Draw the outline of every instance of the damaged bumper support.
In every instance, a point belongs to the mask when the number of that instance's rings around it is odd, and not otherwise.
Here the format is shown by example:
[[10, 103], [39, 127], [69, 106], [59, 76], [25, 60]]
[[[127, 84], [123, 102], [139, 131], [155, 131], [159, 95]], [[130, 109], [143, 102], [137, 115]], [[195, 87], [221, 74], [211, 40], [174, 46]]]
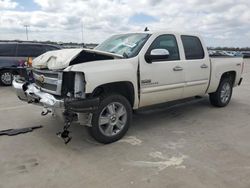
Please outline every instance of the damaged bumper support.
[[64, 121], [64, 126], [62, 131], [56, 134], [63, 139], [66, 145], [71, 139], [68, 129], [73, 121], [84, 125], [91, 126], [91, 113], [97, 109], [99, 105], [99, 98], [86, 99], [80, 98], [57, 98], [53, 95], [42, 91], [33, 83], [26, 83], [13, 79], [13, 87], [15, 88], [17, 95], [19, 99], [27, 102], [37, 104], [44, 107], [44, 109], [41, 114], [46, 116], [50, 112], [55, 115], [62, 117]]

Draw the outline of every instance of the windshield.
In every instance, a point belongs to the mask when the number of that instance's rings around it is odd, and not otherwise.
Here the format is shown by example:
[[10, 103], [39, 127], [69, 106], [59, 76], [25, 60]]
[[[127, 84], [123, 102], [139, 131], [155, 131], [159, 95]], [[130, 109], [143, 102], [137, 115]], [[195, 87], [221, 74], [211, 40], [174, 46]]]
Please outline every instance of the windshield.
[[133, 57], [137, 55], [149, 37], [151, 35], [144, 33], [138, 33], [136, 34], [127, 34], [117, 35], [113, 36], [106, 40], [95, 48], [97, 50], [113, 53], [121, 55], [126, 58]]

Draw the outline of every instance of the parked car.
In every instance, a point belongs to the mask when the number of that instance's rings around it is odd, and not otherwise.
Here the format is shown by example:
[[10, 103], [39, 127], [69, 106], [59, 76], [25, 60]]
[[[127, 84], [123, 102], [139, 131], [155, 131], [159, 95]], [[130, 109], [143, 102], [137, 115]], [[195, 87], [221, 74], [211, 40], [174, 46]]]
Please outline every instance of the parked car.
[[68, 129], [72, 121], [88, 126], [92, 136], [98, 141], [102, 143], [110, 143], [118, 140], [124, 136], [128, 129], [131, 123], [133, 110], [143, 108], [148, 106], [191, 97], [209, 94], [211, 104], [218, 107], [225, 107], [229, 102], [232, 96], [233, 88], [241, 84], [243, 68], [243, 59], [240, 57], [230, 57], [210, 58], [206, 47], [201, 37], [197, 35], [183, 34], [172, 32], [159, 32], [147, 33], [134, 33], [118, 35], [112, 37], [102, 43], [93, 50], [87, 49], [67, 49], [48, 52], [34, 59], [33, 66], [34, 83], [23, 82], [17, 79], [12, 82], [19, 98], [30, 103], [39, 104], [44, 107], [42, 115], [46, 115], [50, 112], [64, 117], [65, 123], [64, 129], [59, 135], [65, 139], [69, 138], [68, 133]]
[[243, 52], [242, 54], [244, 58], [250, 58], [250, 52]]
[[7, 86], [11, 85], [13, 77], [13, 71], [15, 72], [14, 68], [18, 67], [20, 65], [25, 64], [23, 63], [29, 59], [27, 58], [33, 58], [38, 56], [48, 51], [61, 49], [59, 47], [52, 45], [43, 44], [39, 43], [17, 42], [0, 42], [0, 84], [3, 85]]

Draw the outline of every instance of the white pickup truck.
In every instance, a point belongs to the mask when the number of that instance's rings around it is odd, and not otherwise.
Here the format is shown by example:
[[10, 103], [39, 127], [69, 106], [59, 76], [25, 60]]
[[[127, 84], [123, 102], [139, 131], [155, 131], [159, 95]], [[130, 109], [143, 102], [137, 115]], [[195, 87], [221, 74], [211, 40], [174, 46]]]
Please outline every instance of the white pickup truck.
[[65, 124], [63, 131], [58, 134], [68, 142], [70, 140], [68, 128], [72, 122], [78, 122], [89, 127], [90, 132], [95, 139], [102, 143], [110, 143], [116, 141], [124, 136], [128, 129], [131, 123], [133, 110], [148, 106], [191, 97], [209, 94], [211, 104], [218, 107], [223, 107], [227, 105], [231, 99], [233, 87], [241, 84], [244, 64], [242, 58], [232, 57], [227, 57], [210, 58], [207, 49], [200, 36], [191, 34], [184, 34], [173, 32], [147, 32], [143, 33], [133, 33], [117, 35], [111, 37], [92, 50], [88, 49], [66, 49], [48, 52], [34, 59], [31, 70], [33, 74], [34, 82], [25, 82], [21, 79], [16, 77], [13, 82], [13, 87], [16, 89], [19, 99], [43, 106], [42, 116], [48, 113], [56, 114], [64, 118]]

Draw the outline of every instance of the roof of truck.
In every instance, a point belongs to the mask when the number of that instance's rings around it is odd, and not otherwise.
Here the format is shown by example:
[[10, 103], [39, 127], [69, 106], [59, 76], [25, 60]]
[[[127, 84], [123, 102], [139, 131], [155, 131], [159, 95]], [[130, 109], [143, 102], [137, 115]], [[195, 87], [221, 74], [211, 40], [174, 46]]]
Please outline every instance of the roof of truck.
[[[126, 33], [129, 34], [146, 34], [144, 33], [148, 34], [152, 34], [150, 35], [155, 34], [159, 35], [164, 34], [171, 34], [184, 35], [199, 36], [200, 36], [199, 34], [192, 32], [181, 32], [177, 31], [165, 30], [159, 30], [155, 31], [148, 31], [136, 32]], [[127, 34], [125, 33], [120, 33], [123, 34]]]

